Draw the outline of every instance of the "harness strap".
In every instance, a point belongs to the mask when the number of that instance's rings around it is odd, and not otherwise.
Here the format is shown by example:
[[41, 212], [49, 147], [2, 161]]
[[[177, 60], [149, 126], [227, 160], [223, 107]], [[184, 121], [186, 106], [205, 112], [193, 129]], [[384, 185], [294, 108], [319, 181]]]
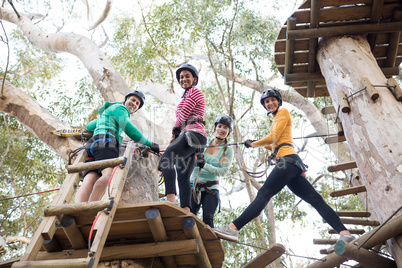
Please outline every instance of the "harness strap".
[[275, 149], [273, 153], [268, 157], [269, 161], [273, 160], [276, 156], [280, 148], [285, 147], [283, 146], [288, 146], [293, 148], [293, 144], [285, 143], [281, 143], [283, 144], [278, 145]]
[[189, 117], [186, 121], [184, 125], [185, 126], [195, 123], [198, 123], [196, 122], [203, 124], [205, 127], [206, 123], [206, 122], [196, 117]]

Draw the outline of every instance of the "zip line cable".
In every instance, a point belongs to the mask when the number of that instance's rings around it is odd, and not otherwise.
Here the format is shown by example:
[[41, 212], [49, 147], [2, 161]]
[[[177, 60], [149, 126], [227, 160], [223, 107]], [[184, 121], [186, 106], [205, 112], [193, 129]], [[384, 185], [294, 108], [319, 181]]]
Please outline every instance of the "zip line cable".
[[1, 199], [0, 198], [0, 202], [3, 201], [14, 199], [22, 197], [25, 197], [33, 195], [46, 193], [48, 192], [57, 191], [61, 189], [59, 188], [55, 189], [53, 189], [39, 192], [33, 193], [22, 195], [12, 197]]

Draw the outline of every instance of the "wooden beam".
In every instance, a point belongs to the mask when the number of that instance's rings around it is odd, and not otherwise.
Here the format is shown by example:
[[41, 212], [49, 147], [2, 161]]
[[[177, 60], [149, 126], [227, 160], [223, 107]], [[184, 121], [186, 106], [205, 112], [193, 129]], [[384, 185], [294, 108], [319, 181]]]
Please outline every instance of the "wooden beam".
[[68, 239], [71, 244], [73, 249], [80, 249], [88, 247], [83, 236], [76, 224], [74, 217], [69, 215], [65, 215], [62, 219], [60, 223], [61, 226]]
[[387, 84], [389, 88], [397, 100], [398, 101], [402, 102], [402, 90], [398, 83], [397, 82], [394, 78], [390, 78], [387, 80]]
[[332, 197], [335, 197], [347, 195], [354, 194], [362, 192], [366, 192], [366, 188], [363, 184], [362, 186], [358, 186], [350, 187], [344, 189], [338, 190], [336, 190], [330, 193], [331, 198]]
[[268, 265], [285, 253], [286, 250], [284, 246], [280, 244], [279, 244], [274, 243], [269, 249], [263, 251], [259, 254], [253, 259], [244, 266], [242, 267], [245, 268], [257, 268], [264, 267]]
[[348, 162], [335, 165], [329, 166], [328, 166], [327, 170], [330, 172], [334, 172], [346, 170], [350, 169], [357, 168], [357, 166], [356, 162], [352, 161], [354, 162]]
[[287, 30], [287, 38], [290, 40], [297, 39], [312, 38], [329, 37], [347, 35], [361, 35], [379, 33], [383, 33], [400, 32], [402, 28], [402, 22], [386, 22], [378, 24], [354, 24], [339, 26], [322, 27], [317, 29], [305, 29]]
[[182, 225], [185, 234], [187, 238], [196, 239], [199, 243], [199, 253], [194, 255], [200, 268], [212, 268], [212, 266], [210, 262], [201, 237], [195, 221], [192, 217], [188, 217], [183, 220]]
[[[355, 240], [359, 245], [365, 244], [361, 248], [369, 249], [380, 244], [393, 237], [395, 237], [402, 233], [402, 214], [396, 216], [388, 222], [381, 228], [376, 228], [364, 234]], [[318, 261], [311, 264], [306, 268], [330, 268], [337, 267], [345, 261], [347, 261], [347, 258], [343, 256], [340, 256], [334, 253], [332, 253]]]
[[96, 212], [106, 209], [111, 210], [113, 206], [113, 200], [108, 200], [106, 201], [97, 201], [86, 203], [77, 203], [65, 204], [54, 206], [50, 206], [44, 209], [44, 215], [47, 216], [56, 216], [65, 214], [73, 216], [77, 216], [83, 213], [87, 213], [91, 211], [96, 214]]
[[91, 162], [84, 163], [80, 163], [73, 165], [68, 165], [66, 168], [69, 174], [70, 173], [74, 173], [76, 172], [102, 168], [113, 167], [120, 165], [125, 165], [127, 160], [125, 157], [118, 157], [118, 158], [102, 160]]
[[284, 79], [286, 83], [302, 82], [311, 81], [325, 81], [325, 80], [321, 73], [319, 72], [315, 73], [292, 73], [286, 74], [284, 75]]
[[379, 23], [381, 18], [381, 15], [383, 10], [384, 0], [373, 0], [373, 2], [371, 10], [371, 22], [375, 23]]
[[[151, 208], [146, 211], [145, 215], [147, 219], [147, 221], [154, 239], [157, 242], [163, 242], [168, 240], [168, 238], [163, 222], [160, 212], [157, 208]], [[161, 258], [163, 263], [165, 267], [169, 267], [176, 268], [177, 266], [173, 256], [165, 256]]]
[[340, 91], [337, 91], [338, 98], [338, 102], [340, 106], [341, 111], [344, 113], [349, 113], [351, 110], [348, 102], [346, 98], [346, 96], [344, 92], [339, 90]]
[[[177, 256], [195, 254], [199, 252], [198, 248], [198, 243], [196, 239], [188, 239], [186, 240], [182, 240], [153, 243], [138, 244], [104, 247], [101, 256], [100, 261], [108, 261], [118, 259], [127, 259], [150, 258], [165, 256]], [[54, 252], [52, 253], [43, 251], [38, 254], [37, 260], [50, 260], [48, 259], [57, 260], [70, 259], [85, 258], [88, 254], [88, 249], [81, 249], [79, 250], [67, 250], [60, 252]]]
[[54, 238], [50, 240], [45, 240], [43, 244], [43, 248], [48, 252], [52, 252], [61, 251], [62, 249], [57, 241]]
[[[294, 54], [294, 49], [295, 41], [293, 40], [288, 40], [287, 38], [286, 42], [285, 61], [285, 66], [284, 73], [285, 75], [293, 72]], [[292, 30], [294, 30], [296, 27], [296, 18], [292, 17], [289, 17], [287, 20], [287, 31]]]
[[381, 68], [381, 69], [385, 77], [386, 76], [388, 78], [393, 77], [391, 76], [399, 75], [399, 68], [397, 67], [385, 67]]
[[379, 226], [380, 224], [380, 222], [375, 220], [364, 219], [346, 218], [341, 218], [342, 223], [347, 224], [351, 224], [367, 226]]
[[359, 249], [356, 245], [349, 243], [345, 243], [345, 241], [340, 240], [335, 243], [334, 249], [337, 255], [346, 257], [348, 259], [354, 260], [358, 262], [360, 266], [367, 267], [395, 268], [396, 266], [396, 262], [388, 258], [382, 256], [374, 252], [371, 252], [363, 248]]
[[[401, 36], [401, 32], [392, 32], [394, 33], [390, 33], [389, 40], [389, 45], [387, 51], [386, 66], [391, 67], [395, 67], [396, 59], [398, 55], [399, 41]], [[402, 19], [402, 7], [398, 7], [394, 9], [394, 12], [392, 20], [393, 21], [401, 21]]]
[[[360, 235], [365, 233], [365, 230], [363, 229], [348, 229], [348, 231], [352, 234], [358, 234]], [[337, 230], [335, 230], [331, 228], [331, 229], [328, 230], [328, 233], [331, 234], [337, 234], [339, 233], [335, 231]]]
[[313, 239], [313, 244], [320, 245], [329, 245], [327, 244], [331, 245], [335, 244], [338, 239], [324, 239], [318, 238], [320, 239]]
[[378, 99], [379, 98], [379, 94], [378, 92], [373, 86], [370, 81], [367, 77], [365, 77], [361, 79], [361, 85], [364, 86], [368, 94], [372, 101], [374, 101]]
[[327, 144], [331, 144], [341, 142], [347, 141], [346, 140], [345, 136], [331, 136], [333, 137], [328, 137], [324, 139], [324, 142]]
[[[315, 73], [317, 65], [316, 56], [318, 42], [318, 38], [311, 38], [309, 40], [308, 63], [308, 73]], [[319, 27], [320, 15], [320, 1], [318, 0], [311, 0], [310, 17], [310, 22], [309, 27], [312, 28], [317, 28]], [[315, 82], [313, 81], [308, 81], [307, 86], [306, 97], [314, 97], [315, 95]]]
[[325, 106], [327, 107], [323, 107], [321, 110], [321, 113], [325, 115], [332, 114], [336, 113], [336, 108], [335, 110], [334, 106]]
[[371, 215], [371, 213], [367, 211], [336, 211], [337, 215], [341, 217], [370, 217]]
[[12, 268], [33, 267], [33, 268], [37, 267], [40, 268], [84, 268], [93, 267], [93, 259], [85, 258], [81, 258], [79, 259], [73, 259], [60, 261], [58, 260], [33, 261], [23, 261], [17, 262], [12, 265]]

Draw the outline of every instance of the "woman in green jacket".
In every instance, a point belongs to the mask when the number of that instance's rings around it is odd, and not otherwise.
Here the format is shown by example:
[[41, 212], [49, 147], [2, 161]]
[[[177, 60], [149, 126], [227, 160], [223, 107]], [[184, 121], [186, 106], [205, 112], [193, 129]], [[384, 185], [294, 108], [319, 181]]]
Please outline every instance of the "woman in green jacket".
[[[86, 162], [90, 162], [119, 157], [119, 146], [122, 140], [121, 134], [124, 132], [134, 141], [150, 147], [155, 152], [159, 153], [159, 145], [150, 141], [144, 137], [141, 133], [130, 121], [130, 114], [134, 113], [143, 106], [145, 99], [144, 93], [134, 90], [126, 94], [124, 102], [105, 102], [103, 106], [99, 109], [99, 118], [88, 123], [86, 126], [87, 131], [93, 131], [94, 135], [87, 143], [85, 147], [88, 155]], [[100, 200], [105, 192], [113, 170], [113, 167], [86, 171], [84, 175], [84, 179], [76, 195], [75, 199], [76, 203]]]

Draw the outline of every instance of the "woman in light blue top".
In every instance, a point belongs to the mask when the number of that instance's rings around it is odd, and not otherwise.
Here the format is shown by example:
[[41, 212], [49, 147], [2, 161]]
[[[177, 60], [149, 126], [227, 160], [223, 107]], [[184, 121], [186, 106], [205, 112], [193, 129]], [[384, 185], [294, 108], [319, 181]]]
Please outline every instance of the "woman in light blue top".
[[[219, 195], [219, 177], [225, 176], [232, 162], [234, 153], [232, 148], [225, 145], [227, 142], [227, 137], [233, 129], [233, 120], [230, 116], [222, 115], [215, 120], [215, 138], [207, 140], [208, 147], [204, 152], [204, 157], [197, 159], [197, 166], [193, 172], [190, 180], [192, 187], [195, 182], [197, 184], [193, 188], [193, 197], [191, 200], [191, 213], [192, 211], [196, 216], [202, 204], [203, 212], [203, 222], [214, 228], [213, 217], [220, 202]], [[201, 171], [199, 171], [201, 166]]]

